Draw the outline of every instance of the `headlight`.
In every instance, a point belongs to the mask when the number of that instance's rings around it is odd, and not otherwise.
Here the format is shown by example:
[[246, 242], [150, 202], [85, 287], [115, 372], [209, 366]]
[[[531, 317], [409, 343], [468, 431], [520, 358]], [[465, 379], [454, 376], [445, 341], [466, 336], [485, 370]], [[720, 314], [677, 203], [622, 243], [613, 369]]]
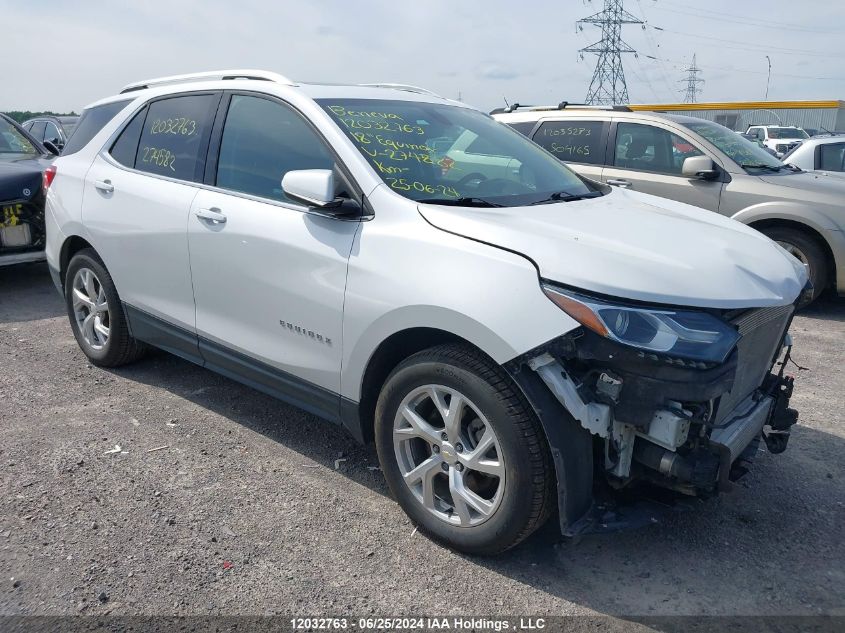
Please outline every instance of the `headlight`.
[[628, 346], [672, 356], [700, 361], [721, 363], [725, 361], [739, 339], [739, 335], [733, 327], [716, 317], [704, 312], [619, 305], [570, 293], [544, 284], [543, 290], [552, 301], [581, 324], [600, 335]]

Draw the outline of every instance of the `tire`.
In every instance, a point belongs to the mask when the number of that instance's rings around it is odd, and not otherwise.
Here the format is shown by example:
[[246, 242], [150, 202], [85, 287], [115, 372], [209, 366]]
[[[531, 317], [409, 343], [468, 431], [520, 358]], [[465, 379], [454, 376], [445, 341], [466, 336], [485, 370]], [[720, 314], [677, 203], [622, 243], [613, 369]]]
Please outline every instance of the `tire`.
[[777, 242], [788, 251], [808, 266], [809, 277], [814, 288], [812, 297], [799, 307], [804, 306], [815, 300], [827, 287], [829, 278], [828, 261], [822, 245], [815, 238], [803, 231], [787, 227], [777, 227], [765, 228], [762, 232], [771, 239]]
[[140, 358], [148, 350], [144, 343], [135, 340], [130, 334], [123, 307], [111, 276], [93, 249], [84, 249], [75, 254], [69, 263], [65, 278], [65, 298], [71, 327], [78, 344], [92, 364], [103, 367], [116, 367], [130, 363]]
[[[500, 366], [480, 352], [463, 345], [441, 345], [410, 356], [392, 371], [381, 391], [375, 411], [375, 438], [381, 466], [394, 498], [420, 530], [445, 545], [470, 554], [495, 555], [515, 546], [545, 522], [555, 504], [554, 474], [548, 446], [537, 415]], [[446, 423], [456, 398], [463, 403], [463, 417], [457, 425]], [[431, 476], [418, 476], [421, 469]]]

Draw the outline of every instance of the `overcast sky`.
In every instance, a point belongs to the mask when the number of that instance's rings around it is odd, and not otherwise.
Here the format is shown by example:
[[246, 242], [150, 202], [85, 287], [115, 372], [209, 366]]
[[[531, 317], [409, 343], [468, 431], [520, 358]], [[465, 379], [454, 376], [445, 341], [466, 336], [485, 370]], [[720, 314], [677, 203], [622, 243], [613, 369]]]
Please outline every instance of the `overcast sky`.
[[[487, 109], [503, 104], [503, 98], [524, 103], [552, 103], [584, 100], [596, 60], [590, 53], [580, 60], [578, 50], [600, 39], [599, 28], [587, 25], [577, 32], [576, 21], [603, 9], [603, 0], [538, 0], [518, 2], [497, 0], [61, 0], [0, 0], [4, 52], [0, 56], [0, 110], [77, 110], [137, 79], [219, 68], [265, 68], [302, 81], [361, 82], [398, 82], [420, 85]], [[626, 0], [625, 8], [648, 24], [625, 26], [624, 38], [639, 54], [623, 56], [631, 102], [682, 102], [684, 69], [694, 52], [706, 82], [699, 100], [761, 100], [766, 93], [767, 53], [773, 62], [769, 99], [845, 99], [845, 57], [841, 54], [845, 23], [845, 5], [839, 0], [794, 2], [786, 0], [709, 0], [705, 3], [682, 0]]]

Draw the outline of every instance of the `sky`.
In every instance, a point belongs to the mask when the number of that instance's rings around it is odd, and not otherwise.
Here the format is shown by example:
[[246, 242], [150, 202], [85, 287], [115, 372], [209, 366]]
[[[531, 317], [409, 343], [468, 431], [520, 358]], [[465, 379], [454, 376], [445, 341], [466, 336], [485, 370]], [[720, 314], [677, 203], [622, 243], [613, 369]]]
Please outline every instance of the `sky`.
[[[536, 104], [584, 101], [596, 61], [596, 55], [578, 52], [601, 38], [598, 26], [576, 27], [576, 21], [602, 10], [604, 0], [414, 0], [0, 0], [4, 52], [0, 58], [0, 110], [79, 110], [92, 101], [117, 93], [124, 84], [145, 78], [224, 68], [259, 68], [275, 71], [299, 81], [366, 83], [393, 82], [418, 85], [488, 110], [507, 101]], [[704, 81], [698, 101], [762, 100], [766, 94], [768, 54], [772, 65], [769, 99], [845, 99], [845, 57], [841, 53], [841, 39], [845, 32], [845, 3], [835, 0], [743, 0], [709, 0], [705, 3], [682, 0], [625, 0], [625, 8], [646, 24], [625, 26], [622, 37], [638, 53], [624, 55], [623, 64], [632, 103], [682, 102], [686, 67], [694, 53]]]

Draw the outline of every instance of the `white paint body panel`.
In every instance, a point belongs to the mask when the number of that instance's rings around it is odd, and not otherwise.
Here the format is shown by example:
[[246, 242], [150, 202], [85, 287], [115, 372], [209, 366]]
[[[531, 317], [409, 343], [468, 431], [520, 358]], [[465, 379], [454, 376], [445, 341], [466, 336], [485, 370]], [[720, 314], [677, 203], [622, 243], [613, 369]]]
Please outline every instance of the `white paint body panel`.
[[[113, 163], [98, 155], [86, 176], [82, 220], [88, 231], [89, 238], [110, 272], [123, 301], [135, 307], [192, 331], [195, 326], [194, 303], [186, 232], [190, 205], [198, 190], [191, 185], [160, 179], [116, 167]], [[106, 193], [96, 187], [94, 182], [109, 180], [114, 188], [114, 192]]]
[[732, 308], [784, 305], [793, 302], [806, 282], [806, 272], [796, 260], [762, 234], [740, 223], [691, 206], [631, 191], [615, 189], [609, 194], [597, 199], [512, 209], [469, 209], [450, 207], [421, 206], [421, 213], [433, 224], [446, 230], [522, 253], [537, 263], [543, 278], [588, 291], [645, 302], [701, 307]]
[[[58, 174], [48, 197], [48, 261], [58, 269], [62, 244], [74, 235], [86, 239], [101, 254], [125, 302], [357, 402], [365, 369], [374, 352], [389, 336], [410, 328], [437, 328], [465, 338], [501, 364], [577, 327], [577, 323], [553, 304], [541, 290], [539, 277], [623, 298], [704, 307], [757, 307], [794, 302], [805, 281], [804, 269], [760, 234], [718, 215], [641, 194], [617, 192], [599, 199], [513, 209], [468, 209], [419, 205], [388, 189], [347, 137], [313, 99], [325, 97], [394, 99], [456, 104], [437, 97], [380, 88], [311, 85], [289, 86], [267, 81], [230, 80], [152, 88], [98, 102], [133, 99], [81, 152], [57, 159]], [[178, 92], [227, 89], [260, 92], [285, 100], [309, 118], [335, 150], [372, 206], [374, 218], [359, 223], [319, 217], [300, 208], [227, 193], [199, 184], [178, 182], [122, 168], [102, 156], [120, 126], [149, 99]], [[296, 323], [333, 340], [331, 347], [284, 332], [280, 321]], [[213, 207], [226, 214], [226, 224], [215, 227], [195, 216], [194, 210]], [[110, 179], [116, 190], [107, 196], [92, 187], [92, 181]]]
[[[201, 190], [194, 201], [188, 223], [188, 237], [196, 310], [197, 334], [325, 388], [339, 393], [343, 306], [348, 258], [359, 223], [336, 220], [279, 205], [215, 191]], [[196, 210], [214, 208], [225, 215], [226, 223], [216, 225], [195, 215]]]

